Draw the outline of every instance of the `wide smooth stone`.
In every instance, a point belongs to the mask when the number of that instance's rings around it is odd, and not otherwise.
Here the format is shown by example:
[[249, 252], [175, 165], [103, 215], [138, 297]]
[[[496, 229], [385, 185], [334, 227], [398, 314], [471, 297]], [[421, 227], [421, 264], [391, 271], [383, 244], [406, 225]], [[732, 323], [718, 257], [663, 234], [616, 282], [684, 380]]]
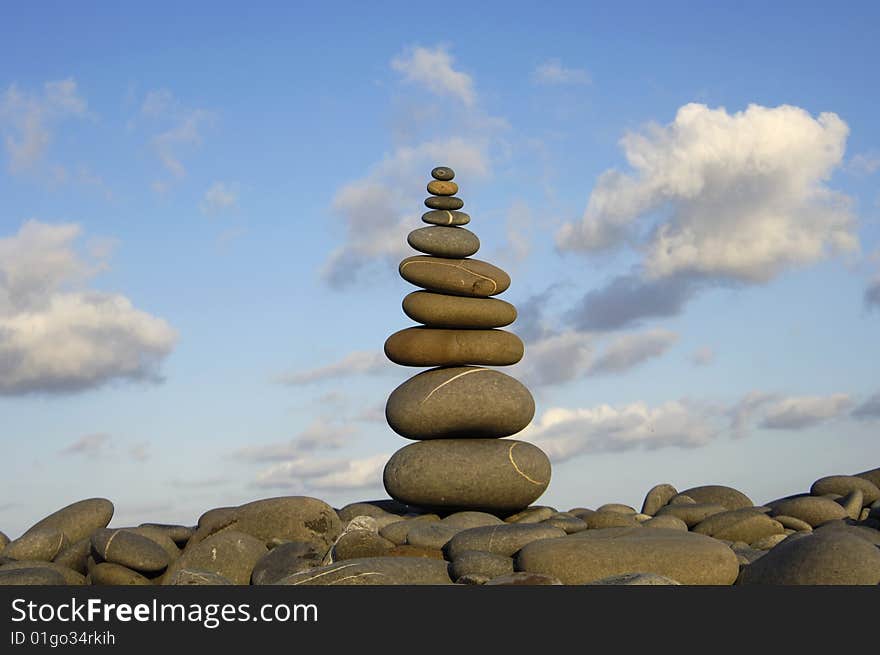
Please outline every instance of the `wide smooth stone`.
[[534, 399], [528, 389], [517, 380], [496, 370], [478, 367], [451, 367], [433, 369], [420, 373], [401, 384], [389, 396], [385, 410], [386, 419], [393, 430], [402, 436], [413, 439], [464, 438], [490, 438], [510, 436], [524, 429], [533, 418], [535, 411]]
[[550, 480], [551, 467], [549, 459], [540, 449], [529, 443], [507, 439], [438, 439], [413, 443], [397, 451], [386, 464], [383, 477], [385, 489], [393, 498], [408, 504], [429, 508], [461, 510], [468, 509], [497, 513], [519, 511], [534, 502], [546, 489]]
[[510, 287], [510, 277], [505, 271], [481, 260], [473, 259], [456, 259], [436, 257], [425, 255], [417, 255], [404, 259], [399, 266], [399, 273], [406, 281], [429, 290], [449, 294], [483, 298], [500, 294]]
[[501, 330], [462, 330], [420, 327], [411, 327], [394, 333], [385, 342], [384, 349], [386, 356], [392, 361], [400, 365], [421, 367], [432, 366], [463, 366], [473, 364], [478, 365], [501, 366], [516, 364], [524, 354], [524, 344], [515, 334]]
[[433, 210], [424, 213], [421, 218], [423, 222], [434, 225], [453, 226], [461, 226], [470, 223], [470, 215], [464, 212], [449, 210]]
[[459, 227], [433, 226], [416, 229], [409, 233], [407, 241], [410, 246], [419, 251], [431, 255], [447, 258], [465, 258], [474, 254], [479, 250], [480, 244], [478, 237], [467, 229]]
[[517, 317], [516, 308], [508, 302], [493, 298], [477, 298], [444, 294], [425, 291], [415, 291], [405, 297], [402, 304], [404, 313], [412, 319], [429, 327], [444, 328], [487, 329], [503, 327], [512, 323]]

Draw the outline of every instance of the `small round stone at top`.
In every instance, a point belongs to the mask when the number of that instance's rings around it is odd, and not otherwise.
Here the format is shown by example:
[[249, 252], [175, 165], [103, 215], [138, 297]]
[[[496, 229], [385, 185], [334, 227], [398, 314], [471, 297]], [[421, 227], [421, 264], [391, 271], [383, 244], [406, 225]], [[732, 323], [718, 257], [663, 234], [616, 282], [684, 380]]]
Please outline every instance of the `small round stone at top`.
[[431, 175], [434, 179], [442, 181], [450, 181], [454, 179], [455, 173], [451, 168], [443, 166], [439, 166], [441, 167], [436, 167], [431, 171]]

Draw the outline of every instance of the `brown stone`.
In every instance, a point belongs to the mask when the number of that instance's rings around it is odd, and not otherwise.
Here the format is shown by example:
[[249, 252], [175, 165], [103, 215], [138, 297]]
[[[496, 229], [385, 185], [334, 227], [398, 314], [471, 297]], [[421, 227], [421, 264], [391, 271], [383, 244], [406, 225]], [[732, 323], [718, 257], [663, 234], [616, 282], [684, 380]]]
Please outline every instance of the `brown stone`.
[[705, 485], [684, 490], [678, 495], [685, 495], [691, 498], [699, 504], [716, 504], [724, 506], [727, 510], [733, 510], [755, 505], [745, 494], [733, 488], [721, 485]]
[[384, 349], [386, 356], [395, 363], [406, 366], [439, 366], [443, 367], [475, 365], [503, 366], [515, 364], [522, 358], [524, 351], [524, 344], [515, 334], [501, 330], [460, 330], [420, 327], [413, 327], [401, 330], [391, 335], [385, 342]]
[[439, 196], [454, 196], [459, 190], [457, 183], [451, 181], [435, 180], [428, 183], [427, 187], [427, 191], [431, 194]]
[[434, 225], [455, 226], [461, 226], [470, 223], [470, 216], [466, 212], [447, 210], [433, 210], [424, 213], [421, 218], [423, 222]]
[[828, 498], [809, 496], [801, 496], [773, 502], [771, 515], [780, 514], [794, 517], [804, 521], [814, 528], [828, 521], [847, 517], [847, 512], [840, 504]]
[[434, 179], [442, 181], [449, 181], [454, 179], [455, 175], [454, 170], [450, 168], [445, 166], [438, 166], [431, 170], [431, 175]]
[[820, 496], [825, 494], [834, 493], [845, 496], [854, 491], [858, 490], [862, 492], [864, 505], [868, 505], [880, 499], [880, 488], [868, 479], [856, 476], [850, 476], [837, 475], [833, 476], [827, 476], [815, 481], [811, 487], [810, 491], [811, 495]]
[[414, 230], [408, 234], [407, 241], [410, 246], [419, 251], [434, 256], [446, 258], [462, 259], [471, 256], [479, 250], [480, 242], [476, 235], [462, 227], [432, 226]]
[[500, 294], [510, 287], [510, 277], [505, 271], [481, 260], [473, 259], [455, 259], [436, 257], [425, 255], [417, 255], [404, 259], [399, 266], [399, 273], [406, 281], [431, 291], [463, 296], [483, 298]]
[[111, 501], [103, 498], [90, 498], [73, 503], [53, 513], [39, 521], [26, 532], [43, 528], [48, 528], [58, 530], [64, 533], [70, 543], [89, 537], [93, 531], [107, 526], [113, 515], [114, 507]]
[[448, 563], [430, 558], [414, 557], [374, 557], [348, 560], [294, 574], [277, 582], [281, 585], [315, 585], [328, 586], [353, 585], [426, 585], [451, 584]]
[[464, 202], [460, 198], [453, 196], [430, 196], [424, 200], [425, 206], [431, 209], [438, 210], [459, 210], [464, 206]]
[[517, 316], [516, 307], [505, 301], [493, 298], [476, 298], [443, 294], [426, 291], [415, 291], [405, 297], [402, 304], [404, 313], [410, 318], [429, 327], [442, 328], [487, 329], [503, 327], [513, 323]]
[[671, 484], [665, 483], [656, 485], [650, 489], [647, 493], [643, 503], [641, 513], [653, 516], [660, 508], [664, 506], [674, 497], [679, 493]]

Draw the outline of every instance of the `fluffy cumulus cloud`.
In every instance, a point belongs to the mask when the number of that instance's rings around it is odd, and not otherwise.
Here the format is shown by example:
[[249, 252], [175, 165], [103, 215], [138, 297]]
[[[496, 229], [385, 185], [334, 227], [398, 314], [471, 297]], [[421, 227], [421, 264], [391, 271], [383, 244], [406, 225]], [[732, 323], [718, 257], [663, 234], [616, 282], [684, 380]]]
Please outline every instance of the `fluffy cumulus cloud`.
[[849, 395], [841, 393], [828, 396], [811, 396], [787, 397], [774, 401], [766, 407], [764, 417], [759, 426], [770, 429], [794, 430], [810, 428], [830, 420], [844, 415], [853, 405]]
[[476, 99], [473, 80], [470, 75], [454, 69], [452, 56], [444, 47], [439, 46], [435, 48], [415, 47], [394, 58], [391, 63], [392, 69], [402, 74], [406, 81], [417, 83], [426, 87], [436, 94], [455, 98], [467, 106], [473, 105]]
[[0, 239], [0, 394], [10, 395], [31, 392], [72, 392], [96, 387], [115, 379], [159, 381], [159, 364], [173, 349], [177, 334], [165, 321], [135, 308], [126, 296], [87, 289], [86, 282], [107, 264], [100, 261], [86, 261], [74, 250], [74, 242], [82, 231], [76, 224], [51, 225], [32, 220], [23, 224], [18, 233]]
[[[58, 123], [69, 118], [82, 118], [87, 116], [87, 103], [80, 94], [74, 79], [69, 79], [46, 82], [40, 94], [20, 90], [16, 85], [9, 86], [0, 96], [0, 129], [3, 135], [10, 173], [18, 173], [34, 168], [43, 159], [52, 139]], [[59, 169], [60, 174], [64, 174], [63, 169]]]
[[533, 81], [540, 84], [557, 85], [582, 85], [591, 83], [591, 75], [584, 69], [564, 67], [560, 59], [550, 59], [537, 66], [533, 71], [531, 76]]

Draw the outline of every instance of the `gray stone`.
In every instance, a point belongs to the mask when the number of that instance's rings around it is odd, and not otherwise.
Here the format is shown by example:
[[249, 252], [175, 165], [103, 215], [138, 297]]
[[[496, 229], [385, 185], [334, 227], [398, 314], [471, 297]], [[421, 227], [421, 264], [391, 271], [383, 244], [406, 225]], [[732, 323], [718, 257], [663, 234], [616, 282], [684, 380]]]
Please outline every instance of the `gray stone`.
[[455, 182], [449, 181], [433, 180], [427, 184], [427, 190], [431, 195], [446, 196], [451, 196], [458, 192], [458, 186]]
[[496, 513], [515, 512], [527, 507], [541, 495], [549, 484], [551, 468], [549, 460], [542, 451], [530, 443], [507, 439], [435, 439], [417, 442], [396, 451], [385, 466], [383, 480], [385, 488], [389, 495], [403, 502], [430, 509], [442, 508], [453, 511], [466, 509]]
[[868, 505], [880, 499], [880, 488], [869, 479], [856, 476], [835, 475], [821, 478], [817, 480], [811, 485], [810, 492], [812, 495], [819, 496], [830, 493], [834, 493], [845, 496], [856, 490], [862, 491], [864, 504]]
[[442, 519], [442, 524], [463, 529], [503, 524], [503, 521], [495, 515], [484, 512], [468, 511], [463, 511], [450, 514]]
[[787, 539], [788, 535], [784, 533], [777, 533], [762, 537], [750, 543], [751, 548], [758, 550], [769, 550], [773, 548], [783, 541]]
[[332, 561], [337, 561], [360, 558], [382, 556], [396, 544], [371, 531], [354, 529], [346, 531], [339, 538], [332, 549]]
[[483, 585], [489, 581], [491, 577], [480, 574], [468, 574], [454, 580], [456, 584], [471, 585]]
[[480, 242], [477, 236], [463, 227], [450, 226], [428, 226], [430, 227], [419, 228], [409, 233], [407, 240], [409, 245], [420, 252], [439, 257], [461, 259], [471, 256], [479, 250]]
[[870, 470], [864, 471], [860, 473], [855, 474], [855, 476], [869, 481], [880, 489], [880, 468], [876, 468]]
[[454, 170], [448, 167], [444, 166], [438, 166], [431, 170], [431, 175], [434, 179], [442, 181], [450, 181], [454, 179], [455, 175]]
[[514, 378], [495, 370], [480, 367], [467, 366], [432, 369], [418, 374], [399, 385], [390, 395], [386, 404], [385, 413], [389, 426], [400, 435], [412, 439], [459, 438], [492, 438], [512, 435], [524, 429], [533, 418], [535, 411], [534, 401], [528, 389]]
[[424, 367], [429, 366], [440, 366], [444, 367], [474, 365], [504, 366], [515, 364], [522, 358], [524, 351], [524, 343], [514, 334], [500, 329], [482, 330], [442, 329], [419, 326], [402, 329], [392, 334], [384, 343], [384, 351], [389, 360], [399, 365]]
[[512, 573], [507, 574], [490, 579], [485, 585], [488, 586], [526, 586], [549, 585], [562, 585], [563, 583], [557, 578], [553, 576], [539, 573], [517, 571]]
[[859, 489], [855, 489], [849, 493], [838, 501], [837, 501], [844, 509], [849, 517], [854, 520], [859, 520], [864, 501], [862, 491]]
[[457, 534], [466, 528], [446, 524], [442, 521], [425, 523], [413, 527], [407, 534], [407, 544], [435, 549], [442, 549], [449, 540]]
[[552, 517], [556, 512], [555, 508], [544, 506], [531, 506], [504, 518], [504, 523], [538, 523]]
[[752, 506], [755, 504], [745, 494], [733, 488], [721, 485], [706, 485], [687, 489], [681, 492], [682, 495], [686, 495], [695, 500], [699, 504], [716, 504], [721, 505], [730, 510]]
[[453, 226], [461, 226], [470, 223], [470, 217], [467, 213], [459, 211], [443, 210], [434, 210], [424, 213], [421, 218], [423, 222], [434, 225]]
[[523, 547], [517, 555], [515, 564], [516, 570], [542, 573], [557, 577], [565, 584], [584, 584], [614, 575], [636, 572], [660, 574], [673, 579], [684, 585], [729, 585], [735, 581], [739, 572], [739, 564], [732, 550], [717, 540], [701, 535], [676, 530], [628, 528], [609, 528], [598, 530], [589, 530], [560, 539], [549, 539], [536, 541]]
[[719, 539], [751, 543], [772, 535], [782, 534], [785, 526], [769, 517], [760, 509], [749, 507], [736, 510], [729, 510], [712, 515], [695, 525], [692, 529], [695, 533], [702, 534]]
[[70, 543], [89, 537], [95, 530], [106, 527], [113, 516], [114, 506], [109, 500], [102, 498], [91, 498], [73, 503], [49, 515], [32, 526], [25, 534], [46, 528], [63, 532]]
[[424, 200], [424, 205], [430, 209], [439, 210], [460, 210], [464, 205], [463, 199], [453, 196], [430, 196]]
[[813, 529], [811, 525], [805, 521], [794, 517], [778, 514], [773, 516], [773, 519], [781, 524], [786, 529], [792, 529], [796, 531], [804, 531], [809, 532]]
[[634, 514], [624, 514], [614, 511], [597, 511], [582, 519], [589, 529], [601, 529], [615, 527], [639, 527], [643, 524], [636, 520]]
[[690, 497], [685, 494], [678, 494], [670, 499], [667, 505], [671, 505], [675, 506], [680, 505], [688, 505], [697, 504], [697, 501]]
[[741, 565], [746, 564], [750, 564], [766, 554], [768, 550], [757, 549], [747, 545], [741, 545], [732, 547], [733, 552], [737, 555], [738, 560]]
[[170, 561], [169, 553], [156, 542], [142, 535], [122, 529], [111, 529], [103, 528], [94, 532], [91, 538], [92, 548], [104, 561], [121, 565], [139, 572], [157, 572], [166, 568]]
[[587, 508], [578, 507], [568, 510], [568, 512], [577, 518], [584, 520], [585, 517], [594, 514], [595, 510]]
[[105, 562], [101, 562], [92, 567], [89, 572], [89, 577], [92, 585], [103, 586], [129, 586], [134, 585], [141, 586], [152, 585], [153, 583], [149, 578], [127, 567], [115, 563]]
[[379, 530], [379, 534], [393, 543], [397, 545], [401, 545], [406, 544], [407, 536], [410, 529], [423, 522], [432, 522], [439, 521], [439, 516], [435, 514], [425, 514], [413, 518], [405, 519], [399, 521], [388, 525]]
[[562, 529], [567, 534], [573, 534], [588, 529], [587, 523], [583, 520], [576, 517], [560, 517], [556, 516], [547, 519], [541, 522], [541, 524]]
[[821, 533], [829, 531], [843, 531], [868, 541], [876, 546], [880, 547], [880, 531], [860, 524], [854, 525], [843, 520], [834, 520], [826, 523], [816, 528], [814, 532]]
[[479, 298], [450, 295], [425, 291], [414, 291], [404, 297], [402, 307], [405, 314], [415, 321], [434, 328], [473, 329], [487, 329], [504, 327], [512, 323], [517, 317], [516, 309], [511, 303], [495, 298]]
[[[139, 535], [148, 539], [160, 546], [167, 554], [169, 563], [177, 559], [180, 555], [181, 551], [177, 543], [171, 536], [173, 532], [161, 526], [146, 524], [133, 528], [123, 528], [127, 531]], [[185, 539], [180, 542], [185, 544]]]
[[246, 585], [250, 583], [252, 571], [257, 561], [268, 552], [264, 540], [247, 533], [230, 530], [224, 530], [210, 536], [196, 544], [188, 545], [180, 557], [169, 565], [162, 581], [169, 579], [177, 571], [183, 569], [198, 569], [222, 575], [237, 585]]
[[684, 531], [688, 531], [688, 525], [681, 519], [670, 514], [671, 515], [664, 515], [656, 516], [648, 520], [641, 523], [642, 527], [649, 528], [660, 528]]
[[475, 259], [460, 259], [442, 258], [424, 255], [419, 255], [405, 258], [399, 265], [399, 273], [404, 280], [430, 291], [480, 298], [493, 296], [504, 292], [510, 285], [510, 276], [504, 271], [486, 262]]
[[445, 547], [447, 558], [453, 561], [463, 552], [476, 550], [506, 556], [512, 556], [526, 545], [536, 540], [551, 539], [565, 537], [566, 533], [561, 529], [541, 524], [504, 524], [504, 525], [480, 527], [462, 531], [453, 537]]
[[192, 569], [179, 569], [174, 572], [174, 574], [165, 579], [163, 584], [174, 586], [228, 586], [233, 584], [230, 580], [218, 574], [207, 571]]
[[840, 504], [828, 498], [811, 496], [802, 496], [779, 501], [771, 504], [771, 517], [780, 514], [790, 516], [803, 520], [814, 528], [827, 521], [847, 517], [847, 512]]
[[634, 572], [615, 575], [603, 578], [586, 584], [591, 585], [622, 586], [646, 586], [669, 585], [680, 585], [681, 583], [668, 577], [653, 573], [648, 573]]
[[726, 506], [718, 504], [698, 503], [677, 505], [671, 503], [657, 510], [656, 517], [669, 515], [678, 517], [685, 522], [690, 529], [702, 521], [711, 516], [727, 510]]
[[596, 509], [596, 512], [611, 512], [629, 516], [634, 516], [637, 512], [634, 507], [619, 503], [606, 503]]
[[385, 556], [392, 557], [418, 557], [441, 560], [445, 559], [443, 551], [439, 549], [422, 546], [418, 546], [409, 544], [394, 546], [392, 549], [386, 552]]
[[33, 586], [56, 585], [66, 585], [67, 581], [59, 571], [44, 567], [0, 570], [0, 586]]
[[51, 561], [57, 556], [62, 549], [70, 544], [64, 532], [57, 528], [47, 525], [43, 527], [34, 527], [30, 529], [17, 539], [10, 542], [0, 551], [0, 555], [17, 560], [28, 560]]
[[457, 581], [463, 576], [476, 574], [485, 576], [490, 579], [514, 572], [514, 563], [512, 557], [489, 552], [472, 550], [459, 553], [452, 561], [450, 568], [451, 578]]
[[323, 553], [316, 549], [314, 544], [307, 542], [287, 542], [276, 547], [259, 559], [253, 569], [251, 579], [254, 585], [274, 584], [281, 579], [290, 575], [315, 568], [321, 565]]
[[85, 576], [88, 556], [91, 554], [91, 539], [87, 537], [65, 547], [52, 561], [55, 563], [78, 572]]
[[679, 493], [675, 487], [668, 483], [664, 483], [653, 486], [647, 493], [643, 502], [641, 513], [653, 516], [660, 508], [664, 506], [674, 497]]
[[738, 584], [803, 585], [880, 585], [880, 549], [865, 540], [842, 530], [828, 530], [793, 535], [768, 552], [765, 556], [744, 568]]
[[347, 560], [288, 576], [279, 581], [279, 585], [319, 585], [324, 586], [347, 585], [432, 585], [452, 584], [447, 562], [428, 558], [410, 557], [376, 557]]
[[0, 566], [0, 572], [23, 569], [46, 568], [60, 573], [64, 578], [64, 584], [69, 585], [85, 585], [85, 575], [64, 566], [51, 562], [28, 560], [24, 561], [15, 561]]
[[0, 552], [10, 541], [9, 537], [4, 533], [0, 530]]
[[137, 527], [142, 528], [149, 529], [152, 534], [156, 534], [155, 530], [163, 533], [178, 546], [185, 545], [194, 533], [196, 529], [191, 526], [187, 526], [172, 524], [148, 523], [144, 523]]
[[378, 519], [386, 516], [389, 514], [398, 516], [398, 521], [401, 516], [409, 512], [409, 507], [394, 500], [374, 500], [372, 501], [362, 501], [349, 504], [341, 508], [337, 513], [342, 523], [346, 523], [357, 516], [370, 516]]

